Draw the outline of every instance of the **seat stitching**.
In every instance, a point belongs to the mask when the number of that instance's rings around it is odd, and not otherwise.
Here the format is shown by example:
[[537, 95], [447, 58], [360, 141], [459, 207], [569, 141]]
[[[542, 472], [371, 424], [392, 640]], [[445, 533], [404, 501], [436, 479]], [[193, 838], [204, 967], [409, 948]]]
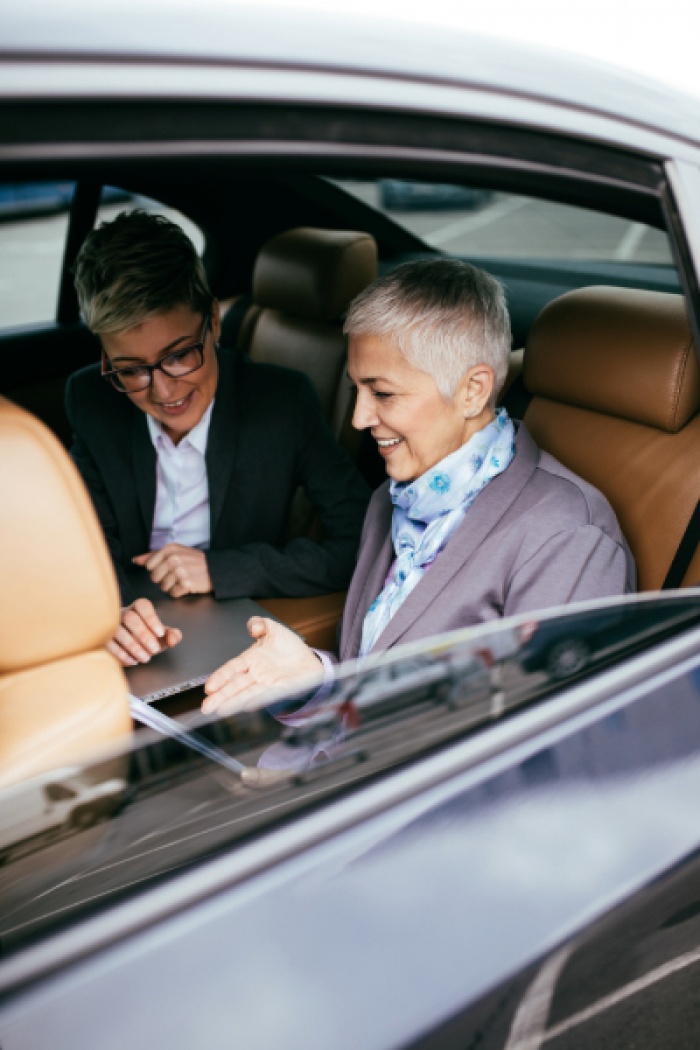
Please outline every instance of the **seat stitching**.
[[689, 360], [689, 351], [694, 350], [692, 337], [690, 337], [685, 346], [682, 360], [676, 370], [676, 389], [674, 393], [671, 421], [672, 426], [679, 430], [678, 418], [680, 399], [683, 383]]

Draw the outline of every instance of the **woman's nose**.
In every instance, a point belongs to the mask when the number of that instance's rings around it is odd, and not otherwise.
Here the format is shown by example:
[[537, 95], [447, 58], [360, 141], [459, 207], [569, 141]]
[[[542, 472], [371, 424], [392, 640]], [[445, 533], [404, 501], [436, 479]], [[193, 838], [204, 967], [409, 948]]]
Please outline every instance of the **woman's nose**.
[[356, 429], [363, 430], [374, 426], [379, 422], [369, 393], [361, 389], [357, 392], [355, 405], [352, 418], [352, 426]]
[[160, 369], [155, 369], [152, 374], [152, 385], [151, 387], [152, 393], [157, 401], [166, 400], [171, 396], [178, 379], [169, 376]]

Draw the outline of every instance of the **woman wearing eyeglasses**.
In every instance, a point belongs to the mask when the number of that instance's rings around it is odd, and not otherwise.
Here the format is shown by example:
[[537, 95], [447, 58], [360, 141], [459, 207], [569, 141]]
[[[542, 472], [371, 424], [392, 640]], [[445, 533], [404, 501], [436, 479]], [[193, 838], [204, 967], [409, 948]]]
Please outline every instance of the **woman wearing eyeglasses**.
[[[179, 227], [161, 216], [135, 210], [100, 226], [87, 237], [76, 262], [75, 279], [82, 315], [102, 345], [102, 361], [73, 375], [66, 386], [66, 409], [74, 434], [72, 455], [90, 491], [114, 561], [122, 593], [122, 622], [110, 648], [125, 667], [146, 662], [164, 647], [179, 642], [179, 632], [162, 624], [150, 602], [136, 593], [128, 568], [144, 567], [153, 582], [172, 597], [210, 593], [219, 598], [313, 595], [345, 588], [352, 574], [368, 493], [362, 479], [326, 427], [316, 395], [306, 377], [294, 371], [252, 363], [219, 346], [220, 315], [195, 248]], [[284, 543], [289, 509], [296, 487], [303, 486], [320, 515], [324, 536], [322, 544], [301, 537]]]

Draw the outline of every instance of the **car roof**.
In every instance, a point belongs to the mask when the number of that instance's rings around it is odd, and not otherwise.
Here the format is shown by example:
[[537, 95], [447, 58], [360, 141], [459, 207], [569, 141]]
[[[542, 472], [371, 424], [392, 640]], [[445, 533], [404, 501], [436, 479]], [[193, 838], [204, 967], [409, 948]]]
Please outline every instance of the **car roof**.
[[254, 6], [221, 0], [202, 0], [196, 5], [179, 0], [141, 0], [137, 3], [109, 0], [98, 7], [84, 0], [66, 0], [58, 7], [50, 0], [33, 0], [23, 5], [5, 5], [0, 60], [36, 59], [84, 62], [90, 60], [191, 64], [207, 66], [329, 72], [469, 88], [560, 105], [672, 135], [687, 142], [700, 143], [700, 99], [643, 76], [571, 54], [425, 24], [361, 18], [356, 15], [324, 11], [279, 8], [262, 0]]

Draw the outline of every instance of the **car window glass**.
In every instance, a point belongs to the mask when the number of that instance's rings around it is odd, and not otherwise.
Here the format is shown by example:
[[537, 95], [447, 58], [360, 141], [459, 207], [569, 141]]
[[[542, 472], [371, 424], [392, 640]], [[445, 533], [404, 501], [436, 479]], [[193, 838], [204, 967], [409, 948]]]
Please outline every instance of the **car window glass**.
[[4, 328], [50, 321], [55, 318], [63, 256], [74, 183], [45, 183], [0, 184], [0, 326]]
[[[580, 682], [668, 639], [700, 627], [698, 590], [678, 594], [593, 602], [563, 613], [543, 613], [475, 627], [368, 658], [365, 667], [352, 662], [341, 669], [327, 696], [304, 707], [311, 695], [305, 692], [278, 701], [272, 708], [211, 720], [192, 716], [187, 723], [203, 739], [243, 765], [244, 776], [176, 740], [148, 732], [136, 732], [131, 754], [111, 757], [87, 769], [71, 770], [69, 786], [60, 772], [0, 790], [0, 936], [6, 956], [48, 933], [212, 855], [329, 800], [419, 759], [437, 748], [451, 745], [557, 693], [564, 683]], [[54, 809], [43, 804], [46, 798], [65, 804]]]
[[130, 211], [137, 208], [163, 215], [181, 227], [192, 241], [199, 255], [203, 254], [205, 243], [204, 235], [201, 229], [188, 217], [181, 212], [151, 198], [138, 195], [133, 195], [117, 187], [105, 186], [102, 191], [101, 199], [96, 221], [96, 225], [104, 221], [110, 221], [123, 211]]
[[418, 236], [429, 245], [447, 253], [465, 257], [585, 261], [671, 266], [672, 256], [666, 233], [638, 222], [566, 204], [468, 187], [394, 179], [379, 179], [372, 181], [342, 181], [339, 185], [360, 199], [388, 215], [392, 220]]

